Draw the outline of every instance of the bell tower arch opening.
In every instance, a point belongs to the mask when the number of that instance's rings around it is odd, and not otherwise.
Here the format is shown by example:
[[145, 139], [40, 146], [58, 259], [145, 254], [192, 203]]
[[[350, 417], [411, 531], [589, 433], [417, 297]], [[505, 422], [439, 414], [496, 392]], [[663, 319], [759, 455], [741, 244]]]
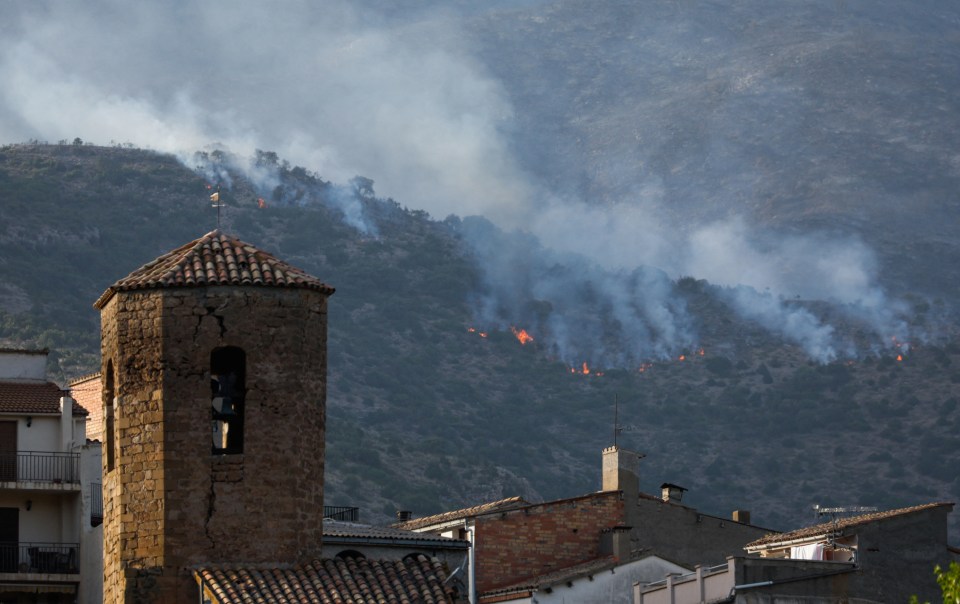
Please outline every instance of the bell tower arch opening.
[[246, 354], [241, 348], [230, 346], [212, 350], [210, 361], [212, 454], [243, 454], [245, 385], [246, 375]]

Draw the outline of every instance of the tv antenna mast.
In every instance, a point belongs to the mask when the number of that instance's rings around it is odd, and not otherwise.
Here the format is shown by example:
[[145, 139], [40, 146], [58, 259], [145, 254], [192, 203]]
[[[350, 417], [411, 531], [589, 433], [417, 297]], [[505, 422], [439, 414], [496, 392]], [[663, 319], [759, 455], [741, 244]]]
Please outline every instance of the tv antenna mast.
[[618, 441], [618, 436], [623, 430], [619, 423], [618, 414], [618, 396], [619, 395], [615, 394], [615, 411], [613, 429], [613, 443], [616, 448]]
[[815, 503], [812, 507], [815, 513], [817, 519], [829, 515], [833, 521], [837, 521], [842, 515], [847, 515], [867, 513], [877, 512], [878, 508], [874, 506], [853, 506], [825, 507]]

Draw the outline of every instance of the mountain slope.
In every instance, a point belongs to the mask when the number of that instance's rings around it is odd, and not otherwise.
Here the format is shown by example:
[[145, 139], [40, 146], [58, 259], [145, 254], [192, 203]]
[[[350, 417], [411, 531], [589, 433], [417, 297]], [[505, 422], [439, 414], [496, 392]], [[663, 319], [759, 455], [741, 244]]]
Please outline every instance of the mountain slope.
[[960, 222], [960, 148], [953, 133], [960, 129], [960, 72], [955, 68], [960, 61], [960, 9], [955, 3], [933, 0], [906, 5], [895, 1], [775, 3], [747, 0], [721, 3], [643, 2], [596, 2], [566, 0], [490, 11], [469, 20], [469, 28], [487, 68], [501, 81], [518, 111], [512, 139], [527, 170], [554, 191], [604, 206], [619, 201], [655, 203], [660, 217], [679, 233], [713, 221], [741, 216], [759, 233], [794, 234], [818, 231], [842, 238], [861, 238], [877, 253], [882, 284], [899, 295], [908, 292], [957, 298], [960, 279], [956, 227]]
[[[735, 508], [750, 508], [757, 524], [783, 529], [808, 521], [810, 504], [891, 506], [960, 498], [960, 413], [956, 391], [960, 378], [960, 343], [954, 335], [910, 350], [900, 362], [889, 354], [820, 365], [740, 317], [724, 302], [724, 290], [693, 279], [680, 280], [673, 292], [696, 316], [700, 346], [684, 351], [684, 359], [657, 360], [634, 369], [567, 367], [538, 339], [523, 346], [511, 332], [472, 333], [470, 297], [479, 285], [477, 270], [460, 241], [458, 221], [438, 222], [354, 188], [355, 202], [362, 204], [378, 235], [365, 234], [345, 224], [334, 193], [343, 190], [300, 168], [278, 167], [282, 185], [265, 192], [236, 174], [224, 195], [223, 227], [337, 287], [330, 309], [327, 499], [333, 505], [360, 505], [365, 521], [385, 521], [395, 509], [410, 509], [419, 515], [517, 494], [534, 499], [570, 496], [599, 488], [600, 450], [613, 440], [614, 401], [619, 400], [620, 444], [644, 452], [641, 487], [653, 493], [663, 480], [688, 486], [690, 504], [720, 516]], [[98, 318], [90, 305], [109, 284], [146, 262], [216, 226], [206, 180], [169, 157], [135, 149], [27, 145], [0, 148], [0, 293], [0, 344], [48, 346], [54, 351], [52, 373], [64, 380], [98, 368]], [[257, 208], [257, 196], [269, 198], [266, 209]]]

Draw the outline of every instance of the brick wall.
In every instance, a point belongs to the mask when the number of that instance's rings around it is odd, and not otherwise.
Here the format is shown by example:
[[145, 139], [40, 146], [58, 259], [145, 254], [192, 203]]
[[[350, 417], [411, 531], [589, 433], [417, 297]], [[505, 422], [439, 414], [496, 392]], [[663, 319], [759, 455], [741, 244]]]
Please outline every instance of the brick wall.
[[69, 384], [70, 394], [72, 398], [89, 412], [85, 430], [87, 439], [101, 441], [103, 436], [103, 415], [101, 375], [99, 373], [73, 381]]
[[571, 499], [549, 502], [503, 513], [478, 517], [476, 521], [475, 535], [477, 568], [476, 573], [477, 591], [480, 593], [586, 560], [598, 557], [602, 530], [621, 524], [624, 512], [622, 497], [619, 492], [604, 492]]
[[[118, 292], [102, 310], [103, 376], [112, 361], [120, 407], [115, 420], [116, 466], [106, 473], [104, 482], [105, 602], [185, 602], [195, 600], [197, 588], [190, 569], [197, 564], [241, 563], [297, 563], [320, 555], [322, 542], [323, 484], [326, 377], [326, 295], [312, 290], [224, 286]], [[227, 346], [242, 348], [246, 356], [244, 431], [243, 453], [227, 455], [211, 454], [211, 351]]]

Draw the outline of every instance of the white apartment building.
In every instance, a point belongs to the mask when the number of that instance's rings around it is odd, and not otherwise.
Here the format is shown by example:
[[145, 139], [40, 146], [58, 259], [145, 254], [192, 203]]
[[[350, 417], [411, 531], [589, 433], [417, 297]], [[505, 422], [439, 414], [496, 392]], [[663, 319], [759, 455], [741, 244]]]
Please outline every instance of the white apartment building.
[[85, 434], [87, 411], [73, 400], [66, 391], [46, 379], [47, 350], [33, 351], [0, 349], [0, 604], [100, 602], [102, 588], [102, 517], [100, 445], [95, 442], [88, 443]]

